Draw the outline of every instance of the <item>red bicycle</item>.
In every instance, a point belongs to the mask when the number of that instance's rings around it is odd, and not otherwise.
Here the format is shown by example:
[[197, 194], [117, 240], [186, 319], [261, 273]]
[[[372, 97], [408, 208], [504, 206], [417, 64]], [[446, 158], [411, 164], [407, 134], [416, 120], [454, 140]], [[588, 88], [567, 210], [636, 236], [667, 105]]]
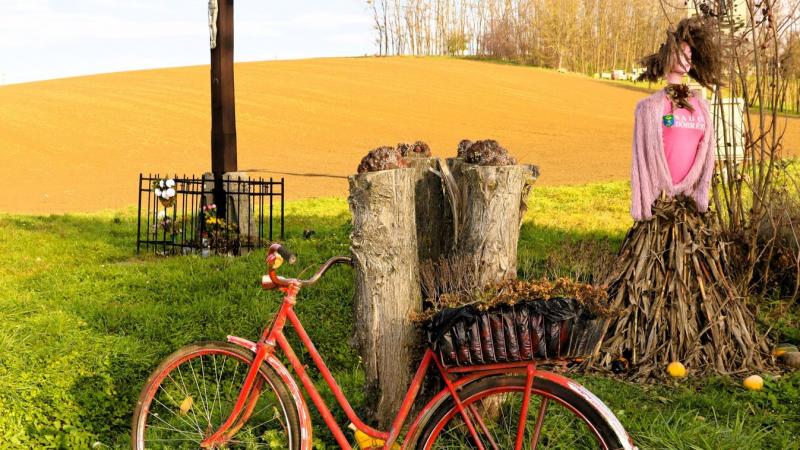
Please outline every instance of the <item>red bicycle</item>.
[[[274, 243], [267, 253], [268, 273], [261, 282], [264, 290], [280, 289], [284, 294], [282, 305], [271, 324], [256, 342], [229, 335], [226, 342], [209, 342], [190, 345], [177, 351], [164, 360], [148, 379], [141, 393], [132, 422], [132, 447], [136, 450], [148, 448], [256, 448], [307, 450], [312, 448], [312, 424], [310, 412], [296, 380], [275, 354], [279, 348], [287, 357], [295, 374], [341, 448], [352, 449], [351, 445], [283, 333], [288, 320], [356, 432], [359, 448], [410, 449], [450, 449], [455, 448], [494, 449], [578, 448], [631, 449], [636, 448], [618, 420], [604, 403], [580, 384], [557, 374], [539, 370], [534, 361], [447, 368], [432, 349], [426, 350], [398, 413], [388, 431], [376, 430], [359, 419], [309, 337], [293, 309], [301, 288], [312, 285], [335, 264], [352, 264], [349, 257], [334, 257], [323, 264], [314, 276], [305, 281], [277, 276], [276, 269], [285, 261], [294, 262], [294, 255]], [[406, 422], [426, 374], [432, 366], [442, 379], [444, 388], [427, 403], [406, 427]]]

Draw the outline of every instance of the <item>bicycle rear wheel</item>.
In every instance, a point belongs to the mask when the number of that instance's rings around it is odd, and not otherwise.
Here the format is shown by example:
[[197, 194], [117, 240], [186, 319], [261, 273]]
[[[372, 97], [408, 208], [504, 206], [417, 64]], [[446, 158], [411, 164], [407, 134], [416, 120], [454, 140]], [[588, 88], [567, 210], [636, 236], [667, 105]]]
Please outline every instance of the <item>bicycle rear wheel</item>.
[[[448, 398], [432, 412], [419, 433], [415, 448], [429, 450], [456, 449], [515, 449], [526, 382], [525, 376], [501, 375], [480, 379], [464, 387], [459, 396], [476, 431], [477, 441], [468, 428], [452, 398]], [[586, 397], [549, 379], [536, 377], [533, 382], [523, 432], [523, 449], [634, 449], [624, 430], [617, 420], [596, 397], [591, 396], [596, 404], [592, 404]], [[576, 383], [577, 389], [585, 389]]]
[[[167, 357], [146, 382], [139, 398], [132, 425], [132, 446], [133, 450], [200, 448], [200, 443], [218, 429], [225, 422], [233, 408], [253, 359], [252, 353], [231, 344], [212, 342], [187, 346]], [[254, 385], [261, 393], [250, 406], [250, 418], [238, 427], [225, 443], [223, 448], [240, 449], [285, 449], [296, 450], [300, 448], [300, 425], [299, 414], [288, 390], [272, 367], [263, 363]]]

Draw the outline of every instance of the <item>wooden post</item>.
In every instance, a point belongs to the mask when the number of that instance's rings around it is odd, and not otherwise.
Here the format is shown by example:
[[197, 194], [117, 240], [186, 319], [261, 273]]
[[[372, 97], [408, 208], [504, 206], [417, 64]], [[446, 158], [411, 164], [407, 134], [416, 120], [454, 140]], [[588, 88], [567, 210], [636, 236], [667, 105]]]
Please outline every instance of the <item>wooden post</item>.
[[409, 168], [359, 174], [349, 177], [350, 189], [349, 203], [352, 215], [351, 250], [354, 259], [356, 289], [354, 303], [356, 321], [354, 337], [365, 366], [367, 387], [374, 416], [382, 427], [388, 427], [399, 407], [411, 380], [411, 367], [416, 348], [416, 330], [411, 320], [411, 315], [421, 310], [415, 212], [415, 200], [416, 170]]
[[215, 39], [216, 45], [211, 48], [211, 98], [212, 116], [211, 147], [212, 171], [215, 180], [214, 197], [220, 216], [225, 217], [225, 212], [226, 203], [222, 177], [224, 173], [238, 171], [235, 109], [233, 53], [234, 45], [234, 0], [216, 0], [217, 8], [215, 19], [216, 23], [216, 34]]

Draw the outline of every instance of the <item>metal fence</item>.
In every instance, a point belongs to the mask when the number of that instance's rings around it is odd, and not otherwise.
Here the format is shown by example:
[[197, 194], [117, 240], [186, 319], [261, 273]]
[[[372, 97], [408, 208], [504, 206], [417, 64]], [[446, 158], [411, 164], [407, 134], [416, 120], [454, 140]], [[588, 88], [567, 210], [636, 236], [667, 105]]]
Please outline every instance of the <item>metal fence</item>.
[[214, 179], [210, 176], [161, 177], [157, 174], [139, 175], [138, 198], [137, 253], [143, 250], [163, 255], [199, 253], [205, 256], [212, 253], [232, 254], [237, 255], [264, 245], [277, 237], [283, 240], [284, 232], [284, 178], [279, 180], [256, 178], [225, 178], [222, 183], [225, 193], [226, 203], [224, 207], [225, 217], [217, 217], [216, 212], [222, 209], [213, 204]]

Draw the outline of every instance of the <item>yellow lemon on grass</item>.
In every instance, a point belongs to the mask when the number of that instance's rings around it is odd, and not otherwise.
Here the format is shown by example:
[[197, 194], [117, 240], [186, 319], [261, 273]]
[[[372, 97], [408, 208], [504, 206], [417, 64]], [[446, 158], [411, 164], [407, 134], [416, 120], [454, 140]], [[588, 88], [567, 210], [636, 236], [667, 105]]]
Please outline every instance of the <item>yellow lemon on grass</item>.
[[667, 371], [671, 377], [676, 378], [682, 378], [686, 376], [687, 372], [685, 366], [681, 363], [676, 361], [670, 363], [667, 368]]
[[752, 375], [744, 379], [743, 385], [746, 389], [755, 391], [762, 390], [764, 382], [761, 376], [757, 375]]

